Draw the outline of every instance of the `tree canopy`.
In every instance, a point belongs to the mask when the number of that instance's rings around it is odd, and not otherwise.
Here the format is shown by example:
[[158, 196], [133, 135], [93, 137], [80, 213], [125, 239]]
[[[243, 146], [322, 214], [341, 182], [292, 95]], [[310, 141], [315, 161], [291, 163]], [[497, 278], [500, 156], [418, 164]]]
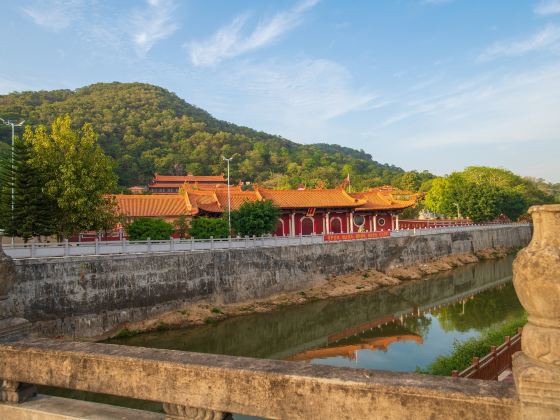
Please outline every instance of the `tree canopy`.
[[280, 215], [280, 210], [269, 200], [251, 202], [247, 201], [242, 204], [239, 209], [231, 213], [232, 226], [236, 233], [241, 236], [260, 236], [274, 232], [278, 223], [278, 219]]
[[191, 224], [189, 230], [189, 235], [195, 239], [222, 238], [226, 238], [229, 236], [228, 231], [228, 223], [226, 219], [222, 218], [196, 217], [191, 220]]
[[97, 141], [97, 137], [90, 124], [86, 124], [79, 130], [72, 129], [70, 116], [56, 118], [49, 129], [42, 124], [33, 129], [27, 126], [24, 135], [24, 141], [31, 146], [32, 154], [30, 161], [41, 180], [42, 190], [48, 199], [55, 203], [55, 232], [66, 237], [82, 231], [108, 229], [114, 225], [113, 215], [116, 214], [107, 195], [116, 185], [116, 177], [114, 173], [112, 160], [104, 154]]
[[543, 192], [531, 180], [521, 177], [503, 169], [471, 166], [460, 172], [455, 172], [448, 176], [434, 179], [431, 183], [431, 187], [426, 196], [425, 203], [426, 207], [432, 211], [450, 216], [460, 215], [478, 221], [491, 221], [503, 213], [514, 221], [526, 212], [530, 205], [551, 203], [555, 198]]
[[139, 240], [145, 240], [149, 239], [154, 240], [167, 240], [173, 235], [174, 228], [171, 224], [166, 222], [162, 219], [156, 218], [138, 218], [126, 227], [126, 228], [129, 239], [134, 241]]
[[[231, 163], [231, 173], [233, 181], [246, 180], [262, 183], [270, 187], [293, 188], [301, 184], [314, 188], [319, 182], [326, 187], [335, 187], [350, 173], [353, 188], [358, 190], [372, 186], [392, 183], [393, 178], [403, 173], [401, 168], [376, 162], [368, 153], [341, 146], [324, 144], [306, 145], [298, 144], [283, 138], [218, 120], [205, 111], [187, 103], [176, 95], [160, 87], [139, 83], [100, 83], [74, 90], [62, 90], [14, 93], [0, 96], [0, 115], [11, 118], [24, 118], [28, 125], [51, 124], [58, 115], [70, 115], [73, 129], [79, 129], [87, 122], [99, 136], [99, 143], [105, 152], [115, 160], [119, 185], [126, 186], [149, 183], [154, 173], [179, 174], [190, 172], [201, 175], [220, 174], [226, 169], [221, 156], [238, 155]], [[10, 139], [10, 128], [0, 126], [0, 142], [8, 143]]]

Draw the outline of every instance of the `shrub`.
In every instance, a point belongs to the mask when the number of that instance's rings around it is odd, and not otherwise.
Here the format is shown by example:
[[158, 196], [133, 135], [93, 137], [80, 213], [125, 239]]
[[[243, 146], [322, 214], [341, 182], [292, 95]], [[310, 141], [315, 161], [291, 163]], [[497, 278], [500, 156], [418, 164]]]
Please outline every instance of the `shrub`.
[[269, 200], [251, 202], [247, 201], [242, 204], [239, 209], [231, 213], [232, 225], [236, 232], [242, 236], [260, 236], [271, 233], [275, 231], [278, 223], [278, 219], [280, 215], [280, 210]]
[[471, 365], [473, 357], [482, 357], [489, 353], [492, 345], [498, 346], [502, 344], [504, 340], [504, 336], [512, 336], [516, 334], [519, 327], [523, 327], [527, 321], [526, 317], [523, 318], [507, 321], [484, 331], [480, 337], [468, 339], [464, 341], [456, 340], [453, 345], [453, 350], [451, 354], [447, 356], [440, 356], [425, 369], [417, 368], [417, 372], [435, 375], [450, 376], [453, 370], [462, 371]]
[[227, 220], [220, 218], [196, 217], [191, 221], [191, 225], [189, 229], [189, 233], [191, 237], [198, 239], [206, 239], [211, 237], [218, 238], [223, 238], [228, 237], [228, 224]]
[[161, 219], [153, 218], [138, 218], [127, 227], [127, 233], [130, 240], [146, 240], [149, 238], [153, 240], [165, 240], [170, 238], [174, 230], [173, 226]]

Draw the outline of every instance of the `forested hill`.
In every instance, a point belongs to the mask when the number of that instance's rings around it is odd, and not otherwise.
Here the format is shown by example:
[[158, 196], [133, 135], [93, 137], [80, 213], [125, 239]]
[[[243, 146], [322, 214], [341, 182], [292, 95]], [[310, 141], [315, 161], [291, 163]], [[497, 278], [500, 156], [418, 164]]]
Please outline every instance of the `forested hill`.
[[[176, 95], [160, 87], [142, 83], [100, 83], [74, 90], [59, 90], [15, 93], [0, 96], [0, 117], [26, 120], [26, 125], [49, 124], [57, 116], [69, 114], [76, 128], [87, 122], [91, 122], [99, 136], [102, 147], [116, 162], [116, 170], [121, 185], [147, 184], [155, 172], [178, 175], [189, 171], [195, 174], [219, 174], [225, 171], [221, 156], [237, 155], [232, 162], [232, 176], [237, 180], [248, 180], [285, 189], [303, 183], [310, 187], [318, 185], [333, 186], [338, 184], [350, 173], [353, 188], [360, 189], [368, 186], [390, 183], [403, 174], [401, 168], [377, 162], [364, 152], [340, 146], [323, 144], [309, 145], [298, 144], [283, 138], [218, 120], [205, 111], [184, 101]], [[9, 143], [10, 127], [3, 126], [0, 130], [0, 142]]]

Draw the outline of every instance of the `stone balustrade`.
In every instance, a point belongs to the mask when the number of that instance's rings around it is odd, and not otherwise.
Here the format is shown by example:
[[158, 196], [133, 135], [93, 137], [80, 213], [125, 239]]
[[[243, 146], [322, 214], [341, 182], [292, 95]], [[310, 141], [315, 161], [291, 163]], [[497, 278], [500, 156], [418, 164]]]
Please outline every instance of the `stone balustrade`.
[[472, 380], [313, 365], [305, 363], [267, 360], [103, 344], [38, 339], [21, 341], [0, 346], [0, 377], [13, 382], [32, 383], [162, 402], [167, 413], [176, 417], [208, 419], [219, 419], [232, 412], [268, 418], [297, 419], [360, 419], [382, 417], [386, 419], [471, 418], [515, 418], [518, 402], [513, 384]]

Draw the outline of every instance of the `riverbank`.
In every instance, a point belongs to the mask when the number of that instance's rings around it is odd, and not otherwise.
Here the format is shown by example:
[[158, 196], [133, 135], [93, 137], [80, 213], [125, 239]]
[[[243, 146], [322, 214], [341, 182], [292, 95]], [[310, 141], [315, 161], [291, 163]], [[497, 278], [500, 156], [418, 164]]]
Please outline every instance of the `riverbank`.
[[93, 338], [97, 340], [115, 337], [125, 337], [146, 332], [193, 327], [208, 324], [213, 324], [229, 318], [257, 313], [271, 312], [283, 307], [302, 304], [314, 301], [374, 292], [409, 281], [427, 279], [432, 275], [452, 270], [455, 268], [485, 260], [502, 258], [510, 253], [517, 252], [518, 248], [493, 248], [479, 251], [474, 254], [468, 253], [451, 255], [434, 259], [430, 262], [403, 267], [390, 268], [384, 272], [373, 270], [359, 270], [350, 274], [327, 277], [316, 286], [292, 292], [277, 294], [264, 299], [252, 299], [239, 303], [218, 305], [203, 301], [192, 303], [187, 303], [177, 310], [169, 311], [139, 322], [128, 323], [101, 336]]

